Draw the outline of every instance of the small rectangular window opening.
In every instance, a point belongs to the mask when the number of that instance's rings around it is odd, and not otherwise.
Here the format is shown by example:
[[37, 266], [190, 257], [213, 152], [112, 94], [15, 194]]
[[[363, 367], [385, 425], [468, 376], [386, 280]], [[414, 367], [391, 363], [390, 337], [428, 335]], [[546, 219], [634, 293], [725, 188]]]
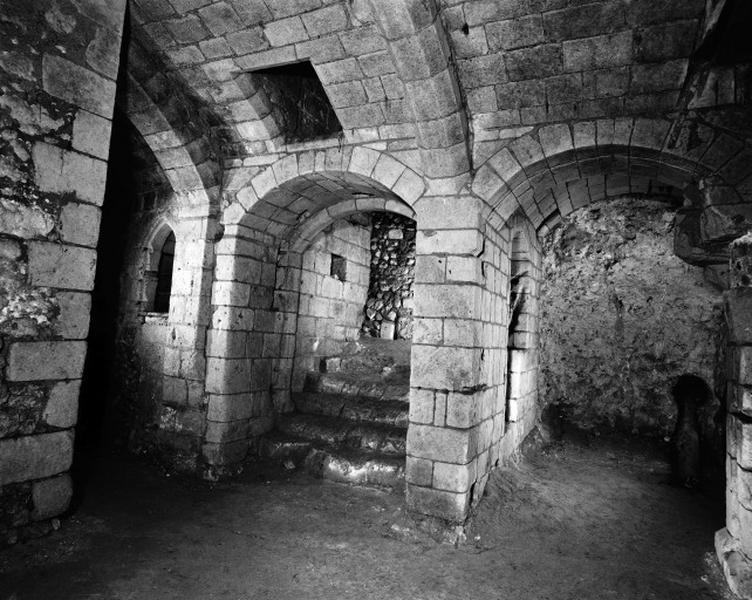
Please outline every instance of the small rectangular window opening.
[[331, 258], [330, 276], [343, 282], [346, 281], [346, 259], [343, 257], [332, 253]]

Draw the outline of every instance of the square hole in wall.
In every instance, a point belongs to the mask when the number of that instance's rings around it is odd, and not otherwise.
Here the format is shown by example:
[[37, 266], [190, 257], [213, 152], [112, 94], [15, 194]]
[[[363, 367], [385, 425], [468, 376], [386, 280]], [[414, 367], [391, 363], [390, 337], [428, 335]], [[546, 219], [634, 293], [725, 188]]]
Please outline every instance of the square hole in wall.
[[277, 120], [288, 143], [301, 142], [323, 138], [328, 138], [342, 132], [342, 127], [318, 77], [309, 60], [287, 65], [272, 67], [254, 71], [250, 74], [254, 82], [266, 92], [272, 106]]
[[346, 281], [346, 259], [343, 257], [332, 253], [331, 257], [330, 276], [341, 281]]

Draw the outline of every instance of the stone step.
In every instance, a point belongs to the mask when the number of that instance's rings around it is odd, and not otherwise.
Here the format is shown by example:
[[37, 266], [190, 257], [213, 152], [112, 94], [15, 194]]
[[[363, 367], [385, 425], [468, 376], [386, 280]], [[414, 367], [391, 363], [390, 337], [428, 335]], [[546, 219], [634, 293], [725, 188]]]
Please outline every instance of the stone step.
[[353, 397], [361, 397], [394, 400], [409, 402], [409, 381], [394, 383], [378, 379], [352, 376], [345, 373], [312, 373], [307, 374], [304, 387], [304, 391], [328, 394], [340, 394]]
[[327, 449], [323, 450], [315, 449], [306, 457], [305, 466], [308, 471], [328, 480], [358, 485], [374, 485], [395, 488], [404, 485], [405, 471], [405, 458], [392, 456], [342, 450], [335, 452]]
[[283, 434], [275, 430], [273, 430], [261, 436], [259, 446], [259, 455], [263, 458], [268, 458], [273, 460], [282, 462], [290, 458], [296, 466], [302, 463], [305, 458], [313, 448], [313, 442], [309, 440], [298, 438]]
[[408, 422], [409, 403], [402, 400], [383, 399], [314, 392], [293, 393], [293, 401], [299, 413], [321, 415], [354, 421], [377, 423], [407, 429]]
[[357, 485], [371, 485], [398, 488], [404, 484], [405, 462], [404, 457], [380, 454], [366, 451], [318, 446], [311, 441], [282, 434], [278, 432], [270, 432], [261, 438], [260, 452], [263, 457], [282, 462], [291, 461], [295, 467], [301, 467], [314, 476], [333, 481]]
[[374, 423], [366, 423], [326, 416], [295, 413], [278, 416], [276, 427], [279, 432], [294, 438], [302, 438], [323, 446], [365, 450], [381, 454], [395, 455], [404, 457], [406, 450], [406, 429], [399, 427]]

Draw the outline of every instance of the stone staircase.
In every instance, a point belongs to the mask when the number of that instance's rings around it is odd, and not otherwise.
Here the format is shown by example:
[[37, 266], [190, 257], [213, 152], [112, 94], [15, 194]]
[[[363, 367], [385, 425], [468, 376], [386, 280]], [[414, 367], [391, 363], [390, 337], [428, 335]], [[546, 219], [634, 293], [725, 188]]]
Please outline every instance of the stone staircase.
[[325, 360], [325, 372], [312, 372], [307, 374], [303, 391], [292, 396], [296, 411], [279, 416], [274, 430], [261, 439], [261, 456], [282, 462], [288, 467], [302, 467], [314, 475], [330, 480], [354, 484], [400, 487], [404, 482], [405, 449], [409, 401], [409, 341], [365, 338], [351, 345], [351, 353]]

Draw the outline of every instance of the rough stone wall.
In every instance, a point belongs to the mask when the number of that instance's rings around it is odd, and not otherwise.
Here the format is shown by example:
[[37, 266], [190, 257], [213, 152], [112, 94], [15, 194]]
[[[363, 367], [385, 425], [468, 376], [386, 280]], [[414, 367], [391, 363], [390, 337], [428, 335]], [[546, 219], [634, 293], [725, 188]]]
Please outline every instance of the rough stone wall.
[[81, 375], [85, 358], [101, 205], [103, 200], [109, 142], [125, 2], [102, 3], [64, 0], [52, 4], [11, 0], [0, 5], [0, 265], [0, 342], [3, 368], [0, 397], [0, 539], [11, 540], [49, 529], [48, 520], [66, 510], [71, 496], [70, 469]]
[[[367, 219], [352, 220], [338, 220], [318, 236], [303, 254], [302, 263], [299, 312], [296, 342], [295, 367], [292, 389], [297, 392], [302, 389], [306, 372], [319, 370], [321, 359], [342, 354], [345, 344], [358, 338], [363, 310], [367, 297], [369, 276], [371, 227]], [[332, 263], [337, 257], [344, 259], [340, 271]]]
[[677, 411], [670, 391], [680, 374], [696, 374], [713, 387], [721, 315], [719, 291], [704, 279], [702, 268], [688, 265], [674, 255], [672, 247], [676, 208], [657, 200], [629, 197], [574, 211], [544, 242], [544, 281], [541, 292], [541, 350], [542, 378], [540, 390], [542, 406], [571, 425], [592, 432], [616, 431], [660, 436], [671, 435]]
[[370, 277], [363, 327], [363, 332], [373, 337], [385, 337], [389, 339], [412, 339], [413, 289], [415, 262], [415, 234], [416, 230], [414, 221], [395, 214], [383, 213], [372, 213], [371, 217], [372, 221]]

